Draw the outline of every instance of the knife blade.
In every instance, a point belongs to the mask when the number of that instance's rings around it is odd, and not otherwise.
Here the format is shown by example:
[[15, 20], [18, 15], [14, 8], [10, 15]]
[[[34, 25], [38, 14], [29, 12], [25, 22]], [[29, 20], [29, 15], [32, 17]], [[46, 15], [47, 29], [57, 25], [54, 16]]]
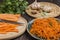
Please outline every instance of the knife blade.
[[14, 24], [20, 24], [18, 25], [24, 24], [24, 23], [12, 21], [3, 19], [0, 19], [0, 22], [4, 22]]

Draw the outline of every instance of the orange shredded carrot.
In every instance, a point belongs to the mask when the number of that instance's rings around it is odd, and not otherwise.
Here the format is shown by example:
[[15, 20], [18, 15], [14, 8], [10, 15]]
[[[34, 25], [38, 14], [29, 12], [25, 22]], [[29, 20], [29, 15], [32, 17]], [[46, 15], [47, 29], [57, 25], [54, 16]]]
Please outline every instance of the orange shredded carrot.
[[57, 22], [55, 18], [46, 18], [44, 19], [36, 19], [32, 25], [31, 30], [30, 28], [30, 32], [34, 35], [38, 36], [39, 37], [45, 38], [47, 40], [58, 40], [60, 37], [60, 23], [58, 21]]

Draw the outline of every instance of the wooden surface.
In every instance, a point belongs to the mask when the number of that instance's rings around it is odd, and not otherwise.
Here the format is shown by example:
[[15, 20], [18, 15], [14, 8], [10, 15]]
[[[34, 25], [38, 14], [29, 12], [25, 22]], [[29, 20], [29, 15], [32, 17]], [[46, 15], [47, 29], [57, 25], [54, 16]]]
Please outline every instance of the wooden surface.
[[[27, 31], [19, 37], [18, 37], [14, 39], [10, 39], [13, 40], [37, 40], [33, 38], [27, 33]], [[60, 0], [37, 0], [41, 2], [42, 1], [47, 2], [51, 2], [56, 4], [60, 6]], [[21, 16], [25, 17], [23, 18], [27, 18], [26, 19], [28, 22], [32, 20], [33, 19], [35, 19], [31, 17], [26, 14], [25, 14]], [[26, 0], [30, 3], [29, 4], [33, 3], [34, 0]], [[56, 17], [59, 18], [60, 18], [60, 16]], [[0, 0], [0, 1], [1, 1], [2, 0]]]

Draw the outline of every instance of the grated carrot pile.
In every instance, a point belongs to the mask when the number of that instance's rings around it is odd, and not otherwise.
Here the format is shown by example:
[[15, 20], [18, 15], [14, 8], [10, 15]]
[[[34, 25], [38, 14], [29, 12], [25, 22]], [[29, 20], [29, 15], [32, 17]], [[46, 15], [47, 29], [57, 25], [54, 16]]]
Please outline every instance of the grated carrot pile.
[[43, 39], [50, 40], [59, 40], [60, 36], [60, 25], [59, 21], [58, 21], [54, 18], [48, 18], [44, 19], [36, 19], [32, 25], [32, 29], [31, 27], [30, 32], [34, 35], [39, 36], [37, 37], [42, 37]]
[[[15, 28], [19, 25], [9, 23], [1, 22], [0, 23], [0, 34], [5, 34], [9, 32], [18, 32], [18, 29]], [[0, 19], [2, 19], [14, 21], [18, 21], [18, 19], [20, 16], [21, 15], [15, 14], [16, 15], [12, 14], [0, 14]]]

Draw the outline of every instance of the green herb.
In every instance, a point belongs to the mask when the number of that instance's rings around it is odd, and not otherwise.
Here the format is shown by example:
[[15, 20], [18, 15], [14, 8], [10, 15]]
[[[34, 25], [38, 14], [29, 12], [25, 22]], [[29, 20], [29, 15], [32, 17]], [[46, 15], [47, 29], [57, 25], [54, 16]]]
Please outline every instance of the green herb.
[[43, 16], [46, 16], [47, 13], [46, 12], [42, 12], [41, 15], [41, 16], [45, 17]]
[[29, 3], [25, 0], [4, 0], [2, 4], [0, 6], [0, 13], [15, 13], [13, 14], [19, 13], [17, 14], [21, 13], [24, 13], [24, 11], [26, 8], [28, 4]]
[[46, 13], [48, 12], [43, 12], [44, 15], [48, 14]]
[[52, 26], [52, 22], [49, 22], [50, 26]]
[[41, 13], [41, 16], [44, 17], [44, 15], [45, 14]]

